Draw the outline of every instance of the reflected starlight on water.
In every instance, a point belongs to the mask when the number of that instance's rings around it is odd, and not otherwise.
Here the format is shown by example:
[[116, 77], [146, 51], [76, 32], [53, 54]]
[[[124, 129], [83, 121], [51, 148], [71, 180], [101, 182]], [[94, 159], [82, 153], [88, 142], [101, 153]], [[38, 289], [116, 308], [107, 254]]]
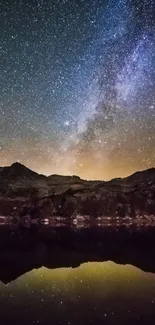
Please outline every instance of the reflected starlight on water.
[[[1, 292], [0, 303], [3, 303], [3, 309], [1, 312], [0, 320], [6, 319], [10, 321], [10, 315], [18, 325], [22, 319], [22, 324], [33, 324], [38, 321], [41, 324], [51, 324], [51, 320], [56, 324], [88, 324], [103, 321], [106, 317], [106, 322], [113, 322], [113, 319], [123, 322], [127, 320], [133, 320], [141, 321], [147, 318], [149, 322], [150, 317], [155, 317], [154, 303], [155, 299], [155, 275], [149, 273], [145, 273], [139, 269], [130, 265], [122, 266], [109, 261], [104, 263], [86, 263], [77, 268], [65, 268], [50, 270], [44, 267], [31, 271], [20, 277], [16, 281], [6, 284], [0, 283], [0, 288]], [[24, 315], [24, 320], [21, 316]], [[10, 311], [8, 315], [7, 310]]]
[[45, 324], [74, 325], [106, 324], [110, 325], [127, 324], [153, 325], [155, 318], [155, 263], [154, 259], [155, 245], [155, 231], [153, 227], [147, 228], [127, 227], [111, 227], [108, 220], [107, 227], [79, 228], [75, 225], [69, 228], [62, 227], [58, 228], [45, 225], [32, 225], [28, 227], [10, 228], [8, 226], [0, 228], [0, 324], [19, 325]]

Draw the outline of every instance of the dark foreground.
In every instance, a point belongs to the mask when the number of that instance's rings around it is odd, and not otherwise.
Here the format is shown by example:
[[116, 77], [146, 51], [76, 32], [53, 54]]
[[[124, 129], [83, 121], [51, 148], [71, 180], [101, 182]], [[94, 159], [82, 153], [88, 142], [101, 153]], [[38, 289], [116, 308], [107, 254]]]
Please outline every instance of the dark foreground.
[[0, 228], [0, 323], [9, 325], [16, 324], [28, 325], [35, 324], [76, 324], [143, 324], [155, 324], [155, 228], [151, 227], [137, 229], [133, 226], [128, 229], [123, 227], [113, 228], [68, 229], [63, 227], [53, 228], [46, 226], [13, 229], [6, 226]]

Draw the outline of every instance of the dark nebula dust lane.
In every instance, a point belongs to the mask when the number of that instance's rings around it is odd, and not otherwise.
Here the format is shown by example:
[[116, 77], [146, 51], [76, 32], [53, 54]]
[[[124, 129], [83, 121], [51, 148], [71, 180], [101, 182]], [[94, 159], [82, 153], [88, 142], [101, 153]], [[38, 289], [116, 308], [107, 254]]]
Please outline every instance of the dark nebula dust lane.
[[109, 179], [114, 177], [125, 176], [137, 170], [153, 167], [155, 162], [155, 0], [91, 0], [70, 0], [6, 1], [2, 0], [0, 4], [0, 134], [0, 166], [8, 165], [17, 160], [40, 173], [49, 174], [55, 173], [64, 174], [76, 174], [86, 179]]

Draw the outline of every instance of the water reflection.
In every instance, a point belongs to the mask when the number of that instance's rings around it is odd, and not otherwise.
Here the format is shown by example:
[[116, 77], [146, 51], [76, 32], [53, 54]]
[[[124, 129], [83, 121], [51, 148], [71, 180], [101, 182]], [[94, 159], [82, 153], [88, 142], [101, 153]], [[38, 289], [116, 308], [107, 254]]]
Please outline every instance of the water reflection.
[[149, 273], [145, 273], [139, 269], [130, 265], [122, 266], [110, 261], [105, 263], [89, 262], [83, 264], [77, 268], [63, 268], [51, 270], [44, 267], [33, 270], [20, 277], [16, 281], [6, 284], [0, 283], [0, 289], [1, 293], [0, 300], [1, 307], [0, 319], [0, 323], [14, 324], [97, 324], [132, 324], [136, 323], [145, 324], [154, 324], [155, 316], [155, 275]]
[[124, 227], [129, 228], [133, 226], [137, 228], [146, 227], [155, 227], [155, 215], [146, 215], [144, 214], [143, 216], [139, 215], [132, 217], [127, 215], [124, 217], [117, 216], [113, 217], [102, 217], [92, 218], [89, 216], [84, 216], [78, 215], [70, 218], [64, 217], [49, 217], [32, 219], [30, 217], [26, 217], [21, 219], [19, 216], [15, 218], [14, 218], [7, 216], [0, 216], [0, 226], [11, 225], [9, 226], [15, 225], [18, 227], [22, 225], [26, 227], [30, 227], [33, 225], [39, 225], [37, 226], [43, 225], [55, 227], [66, 227], [66, 226], [79, 229], [81, 228], [100, 227], [113, 227], [118, 228], [123, 226]]
[[22, 227], [0, 227], [0, 324], [4, 325], [59, 324], [79, 324], [98, 324], [146, 324], [155, 324], [155, 229], [151, 227], [138, 228], [133, 225], [129, 229], [123, 226], [118, 228], [114, 227], [74, 228], [52, 227], [45, 224], [40, 226]]

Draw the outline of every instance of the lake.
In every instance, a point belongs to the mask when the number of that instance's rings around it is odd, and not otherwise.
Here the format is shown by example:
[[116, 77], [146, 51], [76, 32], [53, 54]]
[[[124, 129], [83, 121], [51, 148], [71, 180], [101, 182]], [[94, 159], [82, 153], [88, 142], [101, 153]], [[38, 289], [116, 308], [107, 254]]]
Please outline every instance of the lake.
[[61, 227], [52, 228], [43, 226], [26, 228], [14, 228], [5, 226], [0, 228], [0, 324], [8, 325], [17, 324], [27, 325], [36, 324], [86, 324], [155, 324], [155, 229], [151, 227], [138, 229], [134, 227], [129, 229], [123, 228], [105, 228], [73, 229]]

